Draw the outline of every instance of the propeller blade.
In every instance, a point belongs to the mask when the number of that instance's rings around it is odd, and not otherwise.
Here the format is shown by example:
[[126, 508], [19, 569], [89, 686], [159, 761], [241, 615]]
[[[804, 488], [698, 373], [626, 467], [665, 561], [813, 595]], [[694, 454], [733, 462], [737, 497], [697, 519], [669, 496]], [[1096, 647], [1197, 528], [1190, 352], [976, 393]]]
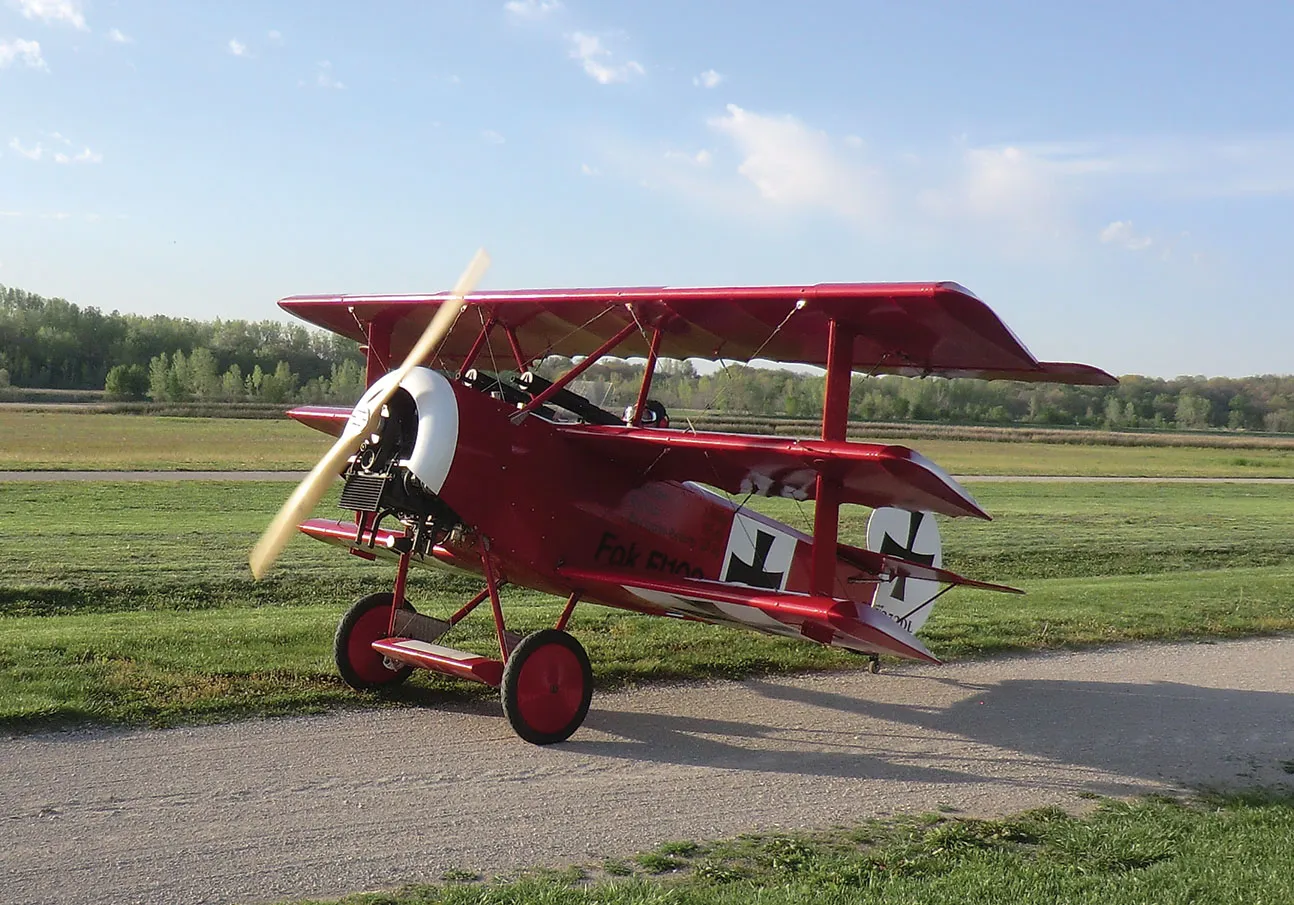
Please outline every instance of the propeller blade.
[[462, 301], [475, 287], [489, 266], [490, 257], [480, 248], [397, 371], [397, 375], [378, 396], [367, 402], [367, 410], [357, 406], [341, 436], [294, 491], [262, 535], [248, 557], [253, 577], [259, 580], [268, 572], [294, 533], [299, 522], [311, 512], [380, 418], [382, 408], [398, 389], [401, 381], [416, 367], [433, 355], [450, 331], [462, 309]]

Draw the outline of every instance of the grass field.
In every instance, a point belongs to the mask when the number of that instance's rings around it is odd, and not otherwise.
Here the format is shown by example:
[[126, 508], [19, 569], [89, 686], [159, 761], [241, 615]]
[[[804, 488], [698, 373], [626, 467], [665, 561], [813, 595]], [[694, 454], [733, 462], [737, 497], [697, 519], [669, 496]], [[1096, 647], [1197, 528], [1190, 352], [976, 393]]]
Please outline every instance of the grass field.
[[[341, 686], [331, 662], [331, 634], [348, 602], [390, 582], [391, 566], [375, 566], [299, 538], [269, 581], [254, 583], [245, 565], [246, 552], [291, 485], [222, 482], [0, 483], [0, 725], [17, 729], [70, 721], [157, 724], [301, 711], [373, 703]], [[923, 633], [931, 648], [942, 657], [976, 656], [999, 651], [1141, 639], [1241, 635], [1294, 629], [1288, 589], [1294, 582], [1294, 485], [973, 484], [972, 489], [997, 521], [944, 520], [946, 564], [957, 571], [1024, 586], [1027, 598], [957, 590], [943, 600]], [[635, 616], [591, 606], [578, 609], [573, 628], [589, 650], [601, 688], [659, 678], [726, 677], [858, 663], [844, 653], [732, 630]], [[417, 571], [409, 593], [420, 610], [443, 614], [478, 589], [477, 580], [449, 573]], [[560, 603], [526, 591], [507, 591], [510, 623], [522, 632], [552, 623]], [[393, 702], [490, 693], [487, 689], [420, 674]], [[487, 619], [472, 617], [454, 643], [489, 651], [493, 632]], [[761, 508], [795, 525], [812, 524], [812, 506], [761, 500]], [[855, 510], [842, 521], [842, 539], [861, 543], [866, 510]]]
[[[331, 661], [331, 635], [348, 602], [389, 582], [393, 572], [298, 538], [268, 581], [254, 583], [245, 565], [246, 552], [292, 485], [224, 482], [9, 483], [0, 486], [0, 727], [13, 732], [66, 724], [164, 725], [360, 706], [432, 705], [493, 690], [421, 673], [389, 698], [360, 696], [341, 685]], [[944, 814], [898, 818], [828, 831], [673, 842], [636, 856], [507, 879], [479, 877], [473, 865], [399, 892], [351, 896], [348, 904], [470, 903], [814, 902], [1043, 903], [1258, 903], [1294, 901], [1294, 794], [1278, 791], [1191, 801], [1105, 802], [1083, 818], [1048, 809], [985, 822]], [[1027, 598], [961, 590], [944, 597], [922, 635], [943, 658], [1134, 640], [1218, 637], [1294, 631], [1294, 485], [968, 483], [995, 521], [941, 520], [948, 568], [1026, 588]], [[310, 465], [327, 440], [291, 423], [0, 412], [0, 469], [298, 469]], [[818, 646], [587, 606], [578, 609], [572, 628], [589, 649], [600, 689], [644, 681], [856, 666], [859, 660]], [[1294, 453], [1287, 449], [1151, 448], [925, 439], [911, 443], [955, 473], [1294, 477]], [[479, 588], [475, 579], [446, 573], [416, 572], [409, 593], [421, 610], [442, 614]], [[521, 632], [551, 624], [561, 603], [526, 591], [507, 590], [510, 624]], [[812, 505], [761, 499], [756, 506], [798, 527], [812, 526]], [[452, 643], [488, 652], [493, 642], [491, 625], [477, 614]], [[842, 541], [861, 543], [867, 511], [850, 508], [841, 522]]]
[[[301, 470], [310, 468], [329, 446], [329, 438], [286, 419], [272, 420], [191, 418], [0, 410], [0, 470]], [[1231, 448], [1207, 446], [1133, 446], [1055, 442], [1006, 443], [983, 439], [920, 438], [883, 441], [911, 445], [953, 473], [991, 475], [1180, 476], [1294, 478], [1294, 444], [1256, 448]]]
[[1055, 808], [1040, 809], [1001, 819], [979, 820], [934, 814], [874, 821], [857, 826], [815, 833], [752, 835], [714, 842], [674, 841], [631, 858], [560, 870], [537, 870], [519, 878], [481, 882], [471, 868], [450, 872], [438, 883], [346, 897], [345, 905], [467, 905], [471, 903], [544, 903], [548, 905], [640, 905], [644, 903], [725, 903], [729, 905], [800, 905], [804, 903], [923, 903], [927, 905], [1055, 905], [1190, 905], [1201, 903], [1261, 905], [1294, 902], [1294, 792], [1269, 792], [1227, 797], [1208, 796], [1192, 801], [1152, 798], [1130, 803], [1101, 801], [1091, 814], [1080, 818]]

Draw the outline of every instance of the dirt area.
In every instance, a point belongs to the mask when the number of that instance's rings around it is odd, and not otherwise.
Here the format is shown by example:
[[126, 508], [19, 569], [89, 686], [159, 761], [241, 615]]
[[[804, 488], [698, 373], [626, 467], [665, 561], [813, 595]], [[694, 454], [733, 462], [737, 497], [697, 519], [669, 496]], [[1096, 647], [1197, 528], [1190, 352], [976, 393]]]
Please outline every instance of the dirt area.
[[830, 826], [874, 816], [951, 807], [968, 814], [996, 814], [1049, 804], [1081, 808], [1084, 794], [1123, 795], [1207, 785], [1275, 784], [1294, 780], [1294, 637], [1223, 643], [1131, 646], [1089, 652], [1025, 656], [937, 667], [903, 666], [874, 677], [863, 672], [670, 686], [596, 697], [585, 726], [567, 744], [537, 749], [514, 737], [494, 705], [342, 714], [161, 731], [80, 731], [0, 738], [0, 869], [8, 902], [232, 902], [329, 895], [435, 879], [451, 868], [493, 874], [524, 866], [558, 866], [632, 853], [669, 839], [708, 838], [758, 829]]

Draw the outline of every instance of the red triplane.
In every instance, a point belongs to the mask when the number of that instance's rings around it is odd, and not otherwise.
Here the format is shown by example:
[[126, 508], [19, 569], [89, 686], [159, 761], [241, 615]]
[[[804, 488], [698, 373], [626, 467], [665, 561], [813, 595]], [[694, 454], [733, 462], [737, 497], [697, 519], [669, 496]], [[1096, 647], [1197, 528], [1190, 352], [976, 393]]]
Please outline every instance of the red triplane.
[[[396, 560], [394, 588], [357, 601], [340, 621], [334, 649], [340, 674], [355, 689], [374, 689], [400, 682], [416, 667], [501, 687], [504, 714], [521, 738], [541, 745], [567, 739], [583, 722], [593, 693], [590, 660], [566, 627], [580, 602], [750, 629], [858, 651], [938, 662], [914, 634], [928, 616], [939, 585], [1014, 590], [964, 578], [942, 568], [933, 514], [988, 518], [967, 492], [935, 464], [906, 447], [846, 441], [851, 372], [1107, 384], [1115, 379], [1092, 366], [1037, 361], [983, 302], [954, 283], [866, 284], [732, 288], [625, 288], [471, 293], [480, 265], [452, 293], [415, 296], [297, 296], [279, 302], [286, 311], [365, 345], [369, 390], [354, 410], [306, 407], [290, 412], [293, 418], [340, 438], [252, 553], [253, 572], [263, 574], [293, 529], [361, 556]], [[819, 441], [711, 433], [672, 426], [649, 394], [657, 357], [776, 361], [826, 367], [825, 402]], [[404, 597], [409, 566], [450, 566], [483, 576], [484, 589], [446, 619], [415, 612]], [[647, 359], [642, 384], [625, 418], [605, 411], [570, 389], [587, 367], [608, 355]], [[506, 582], [566, 598], [553, 627], [522, 638], [508, 631], [500, 590]], [[499, 644], [497, 658], [464, 652], [440, 643], [458, 622], [488, 600]], [[815, 500], [812, 537], [747, 508], [724, 493]], [[866, 550], [837, 541], [838, 513], [842, 503], [873, 507]], [[352, 520], [303, 519], [338, 472], [346, 477], [340, 503], [357, 514]], [[548, 355], [586, 356], [551, 383], [531, 368]]]

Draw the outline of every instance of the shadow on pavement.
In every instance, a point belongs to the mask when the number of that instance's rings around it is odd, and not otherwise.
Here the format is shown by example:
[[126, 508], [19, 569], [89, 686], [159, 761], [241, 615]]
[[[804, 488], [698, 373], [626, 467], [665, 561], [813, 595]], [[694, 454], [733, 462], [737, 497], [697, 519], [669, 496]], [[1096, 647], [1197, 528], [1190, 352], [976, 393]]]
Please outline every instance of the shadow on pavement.
[[[1000, 770], [976, 770], [977, 760], [999, 764], [1003, 757], [1055, 762], [1159, 783], [1214, 784], [1273, 784], [1291, 782], [1294, 759], [1294, 694], [1207, 688], [1173, 682], [1143, 684], [1090, 681], [1020, 679], [985, 685], [922, 676], [918, 681], [939, 683], [954, 698], [946, 707], [882, 702], [767, 680], [752, 680], [743, 684], [767, 699], [797, 703], [806, 709], [804, 723], [823, 723], [810, 709], [835, 711], [828, 730], [798, 728], [793, 721], [779, 724], [595, 710], [585, 725], [618, 737], [615, 741], [582, 741], [578, 735], [565, 746], [579, 752], [647, 761], [788, 774], [936, 782], [1000, 782]], [[966, 740], [963, 748], [945, 742], [922, 744], [922, 738], [938, 734]]]

